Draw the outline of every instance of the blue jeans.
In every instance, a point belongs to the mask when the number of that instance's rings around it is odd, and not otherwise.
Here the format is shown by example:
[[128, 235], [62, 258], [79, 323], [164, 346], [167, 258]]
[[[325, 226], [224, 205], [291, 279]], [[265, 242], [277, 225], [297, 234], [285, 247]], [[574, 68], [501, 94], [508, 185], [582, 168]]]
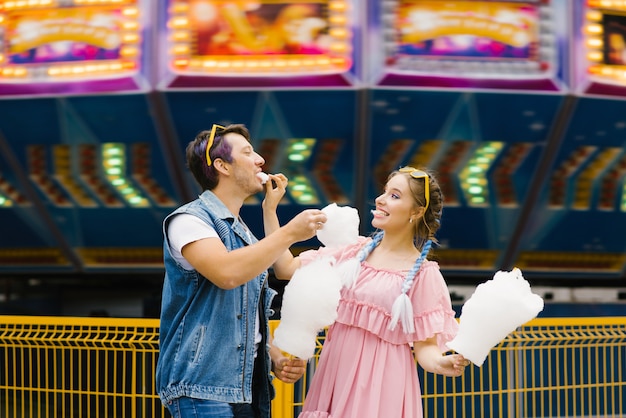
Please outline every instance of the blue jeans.
[[231, 404], [217, 401], [196, 399], [186, 397], [182, 397], [174, 400], [166, 406], [174, 418], [256, 418], [257, 416], [254, 412], [253, 408], [251, 404]]

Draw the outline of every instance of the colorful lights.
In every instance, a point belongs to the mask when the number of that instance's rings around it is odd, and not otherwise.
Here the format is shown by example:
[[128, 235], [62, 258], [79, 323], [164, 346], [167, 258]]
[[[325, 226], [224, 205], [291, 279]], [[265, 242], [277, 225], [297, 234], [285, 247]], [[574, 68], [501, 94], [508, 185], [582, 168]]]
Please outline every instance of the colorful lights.
[[[69, 207], [75, 204], [80, 207], [91, 208], [102, 206], [113, 208], [120, 208], [126, 205], [138, 208], [154, 205], [168, 207], [176, 206], [174, 201], [151, 175], [150, 164], [149, 145], [145, 143], [132, 144], [131, 159], [132, 175], [128, 175], [126, 144], [106, 143], [100, 145], [83, 143], [75, 145], [63, 144], [53, 145], [52, 159], [54, 166], [53, 175], [48, 171], [46, 147], [42, 145], [32, 145], [28, 147], [28, 156], [29, 178], [49, 200], [53, 204], [60, 207]], [[17, 194], [14, 198], [9, 192], [8, 196], [18, 204], [26, 200]], [[0, 176], [0, 194], [3, 194], [8, 185]]]
[[305, 138], [303, 139], [291, 139], [287, 142], [287, 146], [285, 152], [285, 172], [289, 179], [289, 186], [288, 191], [291, 197], [299, 204], [315, 204], [319, 203], [319, 198], [315, 189], [307, 175], [303, 174], [307, 163], [311, 156], [312, 150], [316, 143], [316, 140], [312, 138]]
[[323, 193], [325, 194], [327, 201], [339, 204], [348, 204], [349, 201], [333, 173], [333, 169], [339, 159], [339, 153], [342, 147], [343, 141], [339, 139], [328, 139], [319, 142], [319, 148], [314, 165], [313, 172]]
[[578, 176], [576, 183], [572, 208], [578, 210], [589, 210], [591, 203], [592, 197], [595, 187], [596, 180], [619, 156], [622, 151], [622, 148], [612, 147], [608, 147], [599, 152], [595, 157]]
[[626, 80], [626, 34], [621, 30], [616, 28], [623, 26], [626, 21], [624, 14], [626, 10], [626, 2], [605, 0], [599, 1], [588, 0], [587, 4], [590, 9], [585, 13], [586, 21], [583, 28], [585, 50], [585, 55], [588, 62], [587, 73], [593, 78], [598, 78], [612, 83], [623, 84]]
[[607, 8], [619, 10], [626, 10], [626, 2], [622, 0], [587, 0], [588, 6], [592, 8]]
[[5, 33], [5, 46], [0, 52], [0, 81], [16, 83], [38, 81], [64, 81], [100, 78], [117, 78], [136, 74], [140, 68], [142, 33], [140, 10], [136, 3], [140, 0], [74, 0], [69, 6], [63, 1], [28, 0], [30, 1], [0, 1], [0, 32]]
[[596, 151], [598, 147], [592, 146], [580, 146], [573, 150], [567, 159], [563, 161], [559, 167], [555, 169], [550, 180], [549, 206], [555, 208], [563, 208], [568, 202], [568, 189], [570, 179], [591, 157]]
[[[89, 192], [90, 184], [84, 185], [74, 174], [73, 155], [71, 145], [63, 144], [59, 144], [53, 146], [52, 155], [54, 167], [54, 178], [57, 182], [74, 200], [79, 205], [85, 207], [95, 207], [99, 205]], [[55, 189], [55, 185], [49, 183], [44, 180], [43, 185], [50, 198], [56, 193]], [[42, 147], [38, 146], [39, 149], [33, 149], [33, 153], [45, 154]], [[56, 200], [63, 204], [63, 201], [57, 198]]]
[[11, 207], [15, 205], [25, 206], [30, 204], [25, 197], [20, 193], [16, 187], [15, 187], [0, 174], [0, 208], [5, 207]]
[[130, 181], [126, 177], [126, 152], [124, 144], [114, 143], [106, 143], [102, 145], [102, 168], [106, 179], [117, 191], [130, 206], [137, 207], [144, 207], [149, 206], [149, 202], [142, 195], [138, 189], [132, 185]]
[[502, 149], [504, 144], [500, 142], [487, 142], [474, 151], [474, 154], [459, 175], [464, 195], [469, 206], [485, 206], [488, 204], [489, 194], [487, 172]]
[[558, 45], [552, 33], [553, 10], [549, 1], [489, 1], [469, 0], [441, 1], [389, 0], [383, 2], [381, 22], [384, 39], [384, 65], [387, 71], [413, 74], [426, 73], [437, 73], [452, 77], [491, 78], [524, 78], [547, 77], [554, 71], [558, 54]]
[[2, 193], [0, 193], [0, 207], [9, 207], [13, 206], [13, 204], [12, 200]]
[[347, 0], [306, 0], [295, 4], [285, 1], [263, 1], [251, 6], [246, 4], [221, 0], [173, 0], [168, 9], [168, 50], [172, 70], [177, 73], [217, 75], [221, 76], [244, 75], [317, 74], [345, 72], [352, 66], [352, 32], [349, 19], [350, 7]]
[[470, 151], [472, 146], [472, 142], [459, 140], [451, 142], [446, 149], [445, 153], [437, 165], [435, 169], [438, 175], [442, 191], [445, 197], [447, 206], [460, 206], [460, 201], [458, 191], [457, 178], [456, 173], [460, 170]]
[[526, 158], [534, 146], [532, 143], [520, 143], [510, 144], [507, 148], [506, 154], [499, 159], [498, 165], [494, 169], [492, 179], [495, 195], [499, 206], [503, 206], [513, 207], [517, 206], [518, 200], [513, 179], [513, 175], [521, 164]]
[[131, 153], [132, 157], [132, 178], [145, 192], [152, 201], [158, 206], [175, 206], [176, 204], [172, 198], [170, 198], [163, 188], [159, 185], [158, 181], [151, 176], [150, 157], [150, 145], [147, 143], [138, 143], [132, 145]]
[[308, 178], [303, 175], [299, 174], [289, 179], [289, 190], [292, 197], [298, 204], [302, 204], [306, 205], [311, 204], [315, 204], [320, 203], [316, 192]]
[[598, 200], [598, 210], [613, 211], [615, 210], [618, 205], [620, 210], [625, 211], [622, 207], [622, 203], [626, 197], [626, 191], [622, 183], [626, 175], [626, 155], [622, 155], [619, 159], [610, 165], [602, 175], [601, 183]]

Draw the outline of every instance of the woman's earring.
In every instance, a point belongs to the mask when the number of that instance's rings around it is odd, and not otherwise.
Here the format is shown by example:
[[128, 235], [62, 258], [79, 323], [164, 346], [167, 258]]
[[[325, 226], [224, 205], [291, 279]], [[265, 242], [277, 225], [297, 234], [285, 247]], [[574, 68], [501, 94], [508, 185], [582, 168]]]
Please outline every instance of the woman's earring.
[[410, 218], [409, 221], [409, 223], [412, 223], [412, 220], [414, 219]]

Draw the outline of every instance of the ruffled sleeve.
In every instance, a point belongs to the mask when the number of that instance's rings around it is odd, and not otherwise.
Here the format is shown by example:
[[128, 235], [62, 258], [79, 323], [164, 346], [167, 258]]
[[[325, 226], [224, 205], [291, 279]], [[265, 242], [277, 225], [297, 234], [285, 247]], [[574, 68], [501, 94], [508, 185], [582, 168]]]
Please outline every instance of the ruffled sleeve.
[[449, 351], [445, 344], [456, 336], [459, 326], [455, 318], [456, 314], [452, 307], [449, 290], [436, 262], [428, 261], [423, 264], [409, 293], [414, 308], [415, 334], [415, 341], [423, 341], [437, 334], [437, 343], [442, 352]]

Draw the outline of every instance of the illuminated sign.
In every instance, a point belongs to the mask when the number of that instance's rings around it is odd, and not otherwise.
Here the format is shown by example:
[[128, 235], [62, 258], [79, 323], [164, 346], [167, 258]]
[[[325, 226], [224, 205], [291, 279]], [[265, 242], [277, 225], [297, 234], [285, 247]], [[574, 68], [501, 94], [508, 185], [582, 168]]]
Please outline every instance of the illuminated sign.
[[388, 23], [385, 32], [386, 70], [393, 72], [422, 73], [446, 73], [459, 76], [498, 78], [524, 78], [543, 77], [554, 71], [556, 52], [554, 37], [549, 35], [551, 14], [546, 10], [550, 2], [526, 1], [486, 1], [400, 0], [384, 21]]
[[84, 79], [117, 78], [136, 74], [140, 69], [142, 30], [138, 0], [76, 0], [72, 1], [50, 0], [12, 1], [0, 1], [0, 82], [46, 82]]
[[588, 0], [583, 31], [588, 73], [592, 79], [604, 83], [624, 85], [626, 81], [626, 4], [622, 1], [613, 1], [609, 0], [599, 1]]
[[352, 36], [349, 0], [305, 0], [297, 1], [265, 0], [254, 2], [236, 2], [220, 0], [172, 0], [168, 9], [168, 53], [170, 70], [177, 74], [190, 75], [237, 76], [269, 76], [297, 74], [328, 74], [348, 71], [352, 66]]

